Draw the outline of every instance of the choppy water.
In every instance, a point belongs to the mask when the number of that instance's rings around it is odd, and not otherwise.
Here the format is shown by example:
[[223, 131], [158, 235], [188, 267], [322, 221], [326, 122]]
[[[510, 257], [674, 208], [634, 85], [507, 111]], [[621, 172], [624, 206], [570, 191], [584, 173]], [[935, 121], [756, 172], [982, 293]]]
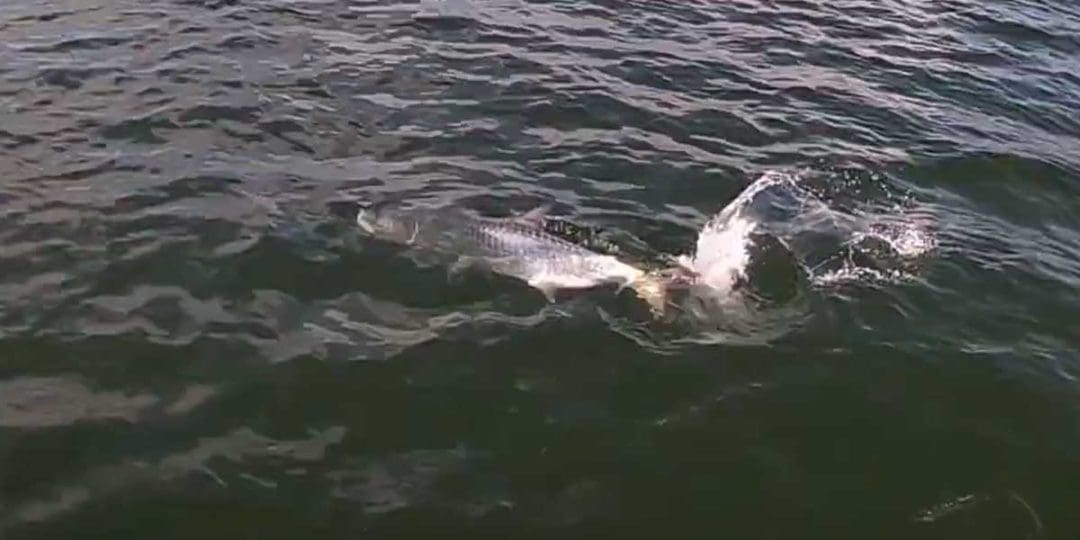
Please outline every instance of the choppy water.
[[[0, 10], [0, 531], [3, 538], [316, 538], [612, 534], [762, 538], [1080, 538], [1080, 167], [1080, 8], [1068, 1], [478, 1], [413, 4], [363, 1], [6, 0]], [[810, 273], [791, 294], [764, 304], [723, 304], [719, 317], [649, 321], [631, 299], [601, 290], [550, 304], [521, 282], [475, 275], [463, 280], [360, 236], [352, 221], [357, 201], [389, 196], [504, 215], [550, 201], [563, 219], [604, 229], [630, 253], [691, 254], [707, 221], [763, 177], [792, 179], [783, 192], [732, 211], [780, 237]], [[737, 229], [722, 228], [732, 259], [750, 244]]]

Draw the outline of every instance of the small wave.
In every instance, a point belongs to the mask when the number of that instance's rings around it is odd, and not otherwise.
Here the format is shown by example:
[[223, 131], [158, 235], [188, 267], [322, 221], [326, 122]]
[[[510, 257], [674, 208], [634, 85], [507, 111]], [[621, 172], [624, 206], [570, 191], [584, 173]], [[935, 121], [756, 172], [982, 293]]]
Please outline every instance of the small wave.
[[870, 231], [855, 233], [854, 238], [857, 242], [867, 238], [871, 238], [886, 242], [899, 256], [906, 258], [913, 258], [923, 256], [934, 250], [937, 244], [936, 238], [928, 231], [921, 228], [916, 223], [907, 223], [903, 224], [884, 224], [873, 226]]
[[917, 278], [918, 264], [938, 247], [938, 241], [934, 234], [916, 222], [872, 224], [868, 230], [852, 232], [851, 239], [834, 259], [816, 268], [812, 281], [817, 285], [824, 286], [848, 283], [899, 283]]

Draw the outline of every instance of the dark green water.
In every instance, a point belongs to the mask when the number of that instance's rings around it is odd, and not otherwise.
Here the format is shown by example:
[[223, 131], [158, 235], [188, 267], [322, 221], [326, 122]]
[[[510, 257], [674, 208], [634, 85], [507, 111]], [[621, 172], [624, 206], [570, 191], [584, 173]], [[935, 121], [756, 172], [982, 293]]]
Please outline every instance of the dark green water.
[[[5, 0], [0, 7], [0, 537], [6, 539], [628, 537], [670, 538], [1080, 538], [1080, 9], [1071, 1], [479, 1], [415, 4], [363, 1]], [[648, 320], [633, 299], [604, 290], [569, 296], [552, 305], [521, 282], [483, 275], [458, 279], [360, 235], [352, 221], [358, 201], [388, 196], [503, 215], [548, 202], [563, 219], [604, 229], [630, 250], [688, 254], [705, 222], [768, 171], [786, 171], [807, 185], [847, 230], [816, 222], [801, 231], [817, 273], [790, 299], [752, 316], [739, 312], [709, 322]]]

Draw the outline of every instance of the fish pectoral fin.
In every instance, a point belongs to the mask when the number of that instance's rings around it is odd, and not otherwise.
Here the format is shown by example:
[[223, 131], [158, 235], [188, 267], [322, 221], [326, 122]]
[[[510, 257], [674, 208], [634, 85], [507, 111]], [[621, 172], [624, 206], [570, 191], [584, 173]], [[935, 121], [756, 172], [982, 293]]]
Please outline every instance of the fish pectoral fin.
[[546, 219], [546, 217], [552, 208], [552, 204], [543, 204], [532, 209], [515, 217], [514, 220], [534, 227], [541, 227]]
[[651, 314], [656, 318], [662, 318], [666, 312], [666, 308], [668, 303], [667, 294], [667, 283], [662, 279], [656, 276], [649, 275], [634, 281], [630, 285], [640, 299], [644, 301], [649, 306]]
[[461, 256], [447, 268], [447, 274], [448, 280], [452, 283], [460, 283], [468, 272], [479, 264], [479, 262], [475, 257]]
[[530, 280], [528, 284], [543, 293], [548, 302], [553, 303], [556, 301], [556, 296], [557, 286], [549, 282], [537, 280]]

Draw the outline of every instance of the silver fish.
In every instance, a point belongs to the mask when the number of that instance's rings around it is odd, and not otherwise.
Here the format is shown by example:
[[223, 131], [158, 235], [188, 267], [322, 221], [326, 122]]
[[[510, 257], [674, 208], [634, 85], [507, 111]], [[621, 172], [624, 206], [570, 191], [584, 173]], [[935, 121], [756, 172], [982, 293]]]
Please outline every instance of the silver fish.
[[632, 288], [640, 298], [647, 302], [655, 314], [662, 314], [666, 303], [666, 284], [664, 278], [623, 262], [613, 256], [600, 254], [552, 235], [543, 230], [545, 206], [512, 218], [491, 218], [477, 216], [459, 208], [408, 208], [397, 205], [382, 204], [358, 211], [357, 223], [367, 233], [382, 240], [458, 257], [451, 270], [473, 265], [481, 265], [497, 273], [521, 279], [542, 292], [550, 300], [554, 299], [555, 292], [561, 289], [584, 289], [606, 284]]

